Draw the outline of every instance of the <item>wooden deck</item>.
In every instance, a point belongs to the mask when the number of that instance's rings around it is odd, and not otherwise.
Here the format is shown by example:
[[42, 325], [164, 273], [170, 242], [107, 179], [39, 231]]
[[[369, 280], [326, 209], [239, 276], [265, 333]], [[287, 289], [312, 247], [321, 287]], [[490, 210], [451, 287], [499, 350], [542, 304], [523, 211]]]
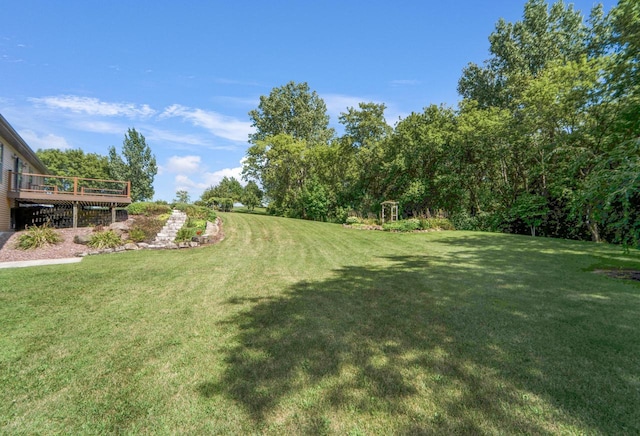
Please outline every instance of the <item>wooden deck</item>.
[[117, 206], [131, 204], [131, 198], [130, 194], [131, 190], [130, 182], [123, 181], [57, 176], [29, 173], [16, 173], [9, 170], [9, 182], [8, 197], [14, 199], [32, 203], [47, 203], [56, 204], [69, 203]]

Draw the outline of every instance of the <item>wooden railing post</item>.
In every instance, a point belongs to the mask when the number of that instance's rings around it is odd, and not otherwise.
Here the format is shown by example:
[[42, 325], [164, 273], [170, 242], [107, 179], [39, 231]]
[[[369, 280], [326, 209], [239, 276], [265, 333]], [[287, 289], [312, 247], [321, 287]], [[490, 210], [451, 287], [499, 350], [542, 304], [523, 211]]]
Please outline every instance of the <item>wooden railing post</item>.
[[131, 196], [131, 182], [129, 181], [127, 181], [127, 197], [130, 198]]
[[78, 184], [78, 177], [74, 177], [74, 185], [73, 194], [76, 195], [78, 194], [77, 190]]

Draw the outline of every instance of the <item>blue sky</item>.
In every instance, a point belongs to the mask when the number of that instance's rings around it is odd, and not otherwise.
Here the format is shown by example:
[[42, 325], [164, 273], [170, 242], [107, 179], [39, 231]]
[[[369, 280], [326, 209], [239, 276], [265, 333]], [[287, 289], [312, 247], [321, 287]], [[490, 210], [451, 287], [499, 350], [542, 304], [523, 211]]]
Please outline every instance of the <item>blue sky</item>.
[[[338, 115], [361, 102], [373, 101], [387, 104], [387, 121], [393, 126], [398, 119], [431, 104], [456, 105], [459, 99], [456, 88], [462, 69], [469, 62], [480, 63], [488, 57], [488, 37], [500, 17], [513, 22], [521, 18], [525, 0], [391, 1], [276, 1], [99, 1], [95, 0], [37, 1], [24, 0], [2, 4], [3, 23], [0, 27], [0, 111], [32, 148], [76, 148], [105, 155], [111, 145], [120, 149], [127, 128], [134, 127], [145, 136], [160, 167], [154, 183], [156, 199], [173, 200], [178, 189], [186, 189], [195, 201], [206, 187], [218, 183], [223, 176], [240, 176], [240, 162], [248, 148], [247, 137], [252, 130], [248, 112], [258, 106], [259, 97], [290, 81], [307, 82], [326, 102], [332, 125], [339, 130]], [[588, 16], [594, 0], [570, 1]], [[616, 2], [604, 1], [605, 10], [609, 10]]]

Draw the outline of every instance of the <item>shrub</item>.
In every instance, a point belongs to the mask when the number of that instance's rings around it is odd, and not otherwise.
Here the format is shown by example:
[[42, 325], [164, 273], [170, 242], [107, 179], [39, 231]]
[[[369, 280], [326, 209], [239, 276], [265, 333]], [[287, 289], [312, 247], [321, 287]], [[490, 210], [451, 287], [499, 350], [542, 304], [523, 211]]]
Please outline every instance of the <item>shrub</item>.
[[130, 204], [127, 208], [127, 212], [132, 215], [139, 215], [154, 216], [159, 215], [170, 212], [171, 208], [168, 204], [164, 204], [156, 202], [136, 202]]
[[472, 216], [465, 211], [464, 211], [453, 214], [450, 218], [452, 224], [456, 229], [461, 230], [487, 231], [492, 232], [500, 232], [504, 230], [506, 221], [500, 213], [480, 213], [474, 216]]
[[351, 225], [355, 224], [359, 224], [363, 221], [361, 219], [355, 216], [349, 216], [351, 217], [347, 217], [345, 223]]
[[383, 230], [387, 231], [402, 232], [409, 232], [417, 230], [420, 228], [420, 220], [411, 218], [413, 219], [396, 221], [394, 222], [390, 222], [383, 224]]
[[136, 228], [131, 229], [129, 233], [129, 239], [130, 239], [134, 242], [144, 242], [147, 237], [146, 233], [141, 229], [136, 227]]
[[[132, 240], [136, 242], [150, 242], [154, 240], [158, 232], [160, 232], [165, 223], [168, 218], [168, 214], [167, 216], [160, 216], [154, 217], [140, 216], [136, 218], [134, 227], [132, 229], [129, 233]], [[142, 231], [144, 235], [143, 239], [139, 241], [132, 237], [135, 231]]]
[[25, 233], [20, 236], [16, 245], [17, 248], [25, 250], [39, 248], [51, 244], [56, 244], [62, 241], [60, 234], [47, 224], [39, 227], [37, 226], [28, 227]]
[[187, 227], [185, 226], [180, 229], [177, 233], [175, 238], [175, 242], [180, 242], [191, 241], [192, 239], [196, 234], [196, 229], [191, 227]]
[[91, 238], [88, 244], [90, 247], [98, 249], [110, 248], [114, 248], [121, 245], [122, 243], [120, 236], [110, 229], [106, 231], [102, 231], [92, 234]]
[[451, 230], [455, 230], [454, 226], [448, 219], [444, 218], [424, 218], [420, 220], [420, 228], [425, 230], [432, 229]]

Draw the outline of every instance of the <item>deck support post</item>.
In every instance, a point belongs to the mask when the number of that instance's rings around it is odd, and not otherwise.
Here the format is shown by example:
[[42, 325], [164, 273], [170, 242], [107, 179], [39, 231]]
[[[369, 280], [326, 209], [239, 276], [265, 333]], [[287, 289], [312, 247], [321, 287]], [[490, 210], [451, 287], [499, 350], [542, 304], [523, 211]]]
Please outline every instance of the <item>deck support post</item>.
[[77, 228], [78, 220], [78, 202], [76, 201], [77, 202], [73, 202], [73, 211], [72, 226], [75, 230]]
[[112, 224], [116, 222], [116, 208], [114, 204], [112, 204], [111, 209], [111, 222]]

